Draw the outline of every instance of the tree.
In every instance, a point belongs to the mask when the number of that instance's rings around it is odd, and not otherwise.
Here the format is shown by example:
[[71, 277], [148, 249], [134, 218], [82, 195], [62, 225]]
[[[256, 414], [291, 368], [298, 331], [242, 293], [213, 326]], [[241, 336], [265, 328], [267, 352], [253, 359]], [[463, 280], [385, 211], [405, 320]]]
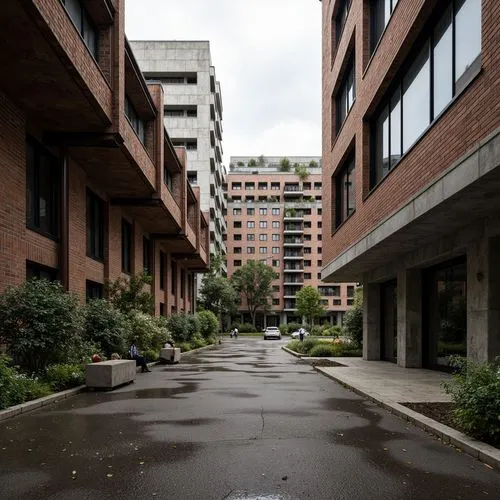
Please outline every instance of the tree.
[[312, 168], [316, 168], [318, 167], [318, 163], [314, 160], [311, 160], [309, 164], [309, 167]]
[[353, 306], [345, 315], [344, 320], [344, 327], [347, 335], [355, 345], [362, 347], [363, 333], [363, 290], [361, 287], [355, 290], [355, 296]]
[[261, 154], [258, 159], [258, 163], [260, 167], [264, 167], [266, 163], [266, 159], [263, 154]]
[[309, 286], [304, 286], [296, 295], [296, 303], [299, 316], [306, 316], [310, 326], [313, 326], [315, 318], [325, 315], [325, 309], [321, 301], [321, 295], [316, 288]]
[[296, 176], [297, 174], [302, 181], [306, 180], [309, 175], [309, 173], [308, 169], [305, 165], [301, 164], [296, 164], [294, 169]]
[[248, 162], [248, 167], [253, 167], [257, 166], [257, 163], [255, 159], [253, 158], [251, 158]]
[[234, 272], [231, 279], [236, 290], [245, 297], [248, 309], [254, 326], [256, 322], [256, 314], [259, 309], [265, 310], [268, 308], [270, 299], [273, 297], [272, 282], [275, 278], [275, 272], [272, 267], [268, 266], [261, 261], [247, 261], [247, 264], [241, 267]]
[[289, 172], [291, 167], [290, 164], [290, 162], [288, 158], [285, 157], [281, 159], [280, 164], [280, 171], [285, 172]]
[[106, 281], [105, 288], [108, 298], [112, 305], [121, 311], [126, 314], [134, 310], [153, 315], [155, 307], [154, 298], [151, 292], [144, 289], [145, 285], [150, 285], [153, 279], [146, 273], [139, 274], [130, 276], [130, 278], [119, 277], [113, 282]]

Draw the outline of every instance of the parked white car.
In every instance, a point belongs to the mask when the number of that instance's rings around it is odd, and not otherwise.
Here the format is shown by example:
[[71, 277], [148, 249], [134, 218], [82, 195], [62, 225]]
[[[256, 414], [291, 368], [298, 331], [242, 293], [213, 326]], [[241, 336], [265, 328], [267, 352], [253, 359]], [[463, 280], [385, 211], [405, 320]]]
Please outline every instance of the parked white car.
[[[300, 337], [300, 333], [298, 329], [291, 334], [291, 338], [295, 339], [299, 339]], [[309, 332], [304, 330], [304, 337], [305, 337], [309, 336]]]
[[264, 340], [271, 339], [281, 339], [281, 333], [278, 327], [269, 326], [271, 327], [267, 327], [264, 331]]

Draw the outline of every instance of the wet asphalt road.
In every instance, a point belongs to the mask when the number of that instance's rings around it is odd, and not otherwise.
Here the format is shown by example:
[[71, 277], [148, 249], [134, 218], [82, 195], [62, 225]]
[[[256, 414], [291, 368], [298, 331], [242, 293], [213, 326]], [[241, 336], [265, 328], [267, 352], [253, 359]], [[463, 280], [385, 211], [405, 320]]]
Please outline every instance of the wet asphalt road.
[[254, 339], [238, 339], [185, 358], [180, 365], [154, 368], [153, 374], [138, 374], [137, 382], [110, 393], [86, 393], [52, 406], [0, 424], [0, 499], [136, 499], [149, 498], [217, 500], [254, 499], [471, 499], [500, 497], [500, 474], [465, 454], [457, 451], [338, 385], [280, 349], [281, 343]]

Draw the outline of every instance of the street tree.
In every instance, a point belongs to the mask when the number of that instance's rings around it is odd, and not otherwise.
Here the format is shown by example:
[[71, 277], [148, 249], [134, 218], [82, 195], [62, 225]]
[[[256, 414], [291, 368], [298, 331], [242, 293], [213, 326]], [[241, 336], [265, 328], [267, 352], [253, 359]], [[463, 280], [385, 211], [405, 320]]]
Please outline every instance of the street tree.
[[272, 282], [275, 278], [275, 273], [273, 268], [259, 261], [255, 261], [251, 260], [234, 272], [231, 279], [236, 290], [244, 296], [252, 321], [254, 327], [256, 323], [256, 315], [259, 310], [266, 311], [273, 296], [272, 286]]
[[316, 288], [309, 286], [304, 286], [296, 295], [296, 301], [297, 311], [300, 316], [305, 316], [308, 320], [310, 326], [314, 326], [314, 319], [323, 316], [325, 313], [325, 309], [321, 301], [321, 296]]
[[353, 306], [344, 316], [344, 327], [347, 337], [349, 337], [354, 344], [360, 347], [362, 346], [363, 338], [363, 287], [356, 288]]

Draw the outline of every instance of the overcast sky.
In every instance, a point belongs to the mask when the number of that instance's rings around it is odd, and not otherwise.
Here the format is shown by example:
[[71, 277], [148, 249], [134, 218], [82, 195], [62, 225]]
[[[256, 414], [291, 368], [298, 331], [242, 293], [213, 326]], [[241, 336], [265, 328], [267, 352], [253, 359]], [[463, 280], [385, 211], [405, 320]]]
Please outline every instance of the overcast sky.
[[210, 40], [212, 62], [221, 85], [223, 104], [223, 139], [224, 159], [227, 166], [230, 156], [281, 156], [321, 155], [321, 3], [317, 0], [126, 0], [126, 32], [129, 40]]

